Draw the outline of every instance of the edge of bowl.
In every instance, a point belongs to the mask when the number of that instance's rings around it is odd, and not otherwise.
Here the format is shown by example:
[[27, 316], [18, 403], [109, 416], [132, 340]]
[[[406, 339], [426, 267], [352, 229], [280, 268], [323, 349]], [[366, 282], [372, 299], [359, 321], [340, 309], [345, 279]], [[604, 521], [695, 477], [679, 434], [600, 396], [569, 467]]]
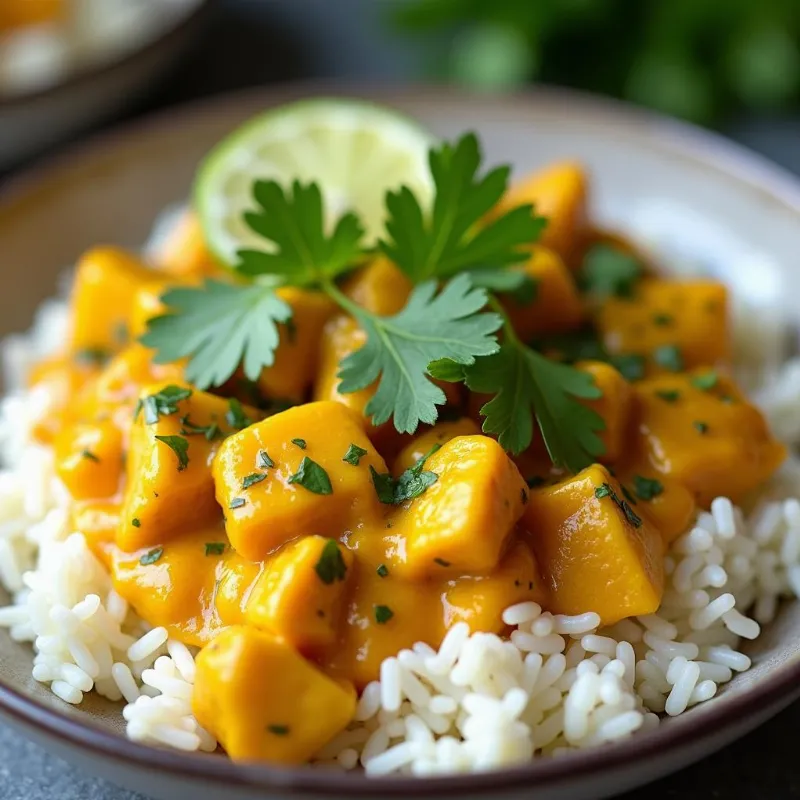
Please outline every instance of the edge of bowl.
[[[363, 776], [302, 768], [286, 768], [236, 763], [224, 758], [159, 749], [138, 744], [44, 705], [0, 680], [0, 709], [5, 715], [41, 729], [49, 736], [102, 757], [225, 787], [276, 789], [293, 796], [320, 795], [355, 797], [383, 795], [399, 798], [422, 792], [448, 798], [485, 791], [500, 792], [534, 786], [540, 791], [579, 779], [588, 780], [667, 750], [699, 747], [746, 714], [783, 706], [800, 691], [800, 658], [777, 667], [770, 676], [717, 708], [709, 705], [691, 724], [676, 722], [617, 744], [567, 754], [557, 759], [539, 759], [518, 767], [486, 773], [430, 778], [423, 786], [417, 778], [368, 779]], [[583, 118], [587, 126], [596, 123], [614, 126], [622, 137], [629, 133], [673, 155], [732, 177], [792, 211], [800, 219], [800, 180], [765, 158], [714, 133], [615, 102], [568, 90], [540, 87], [526, 92], [496, 97], [477, 96], [483, 102], [504, 107], [535, 103], [550, 113]], [[190, 124], [192, 119], [205, 113], [225, 114], [259, 100], [264, 107], [314, 94], [361, 96], [389, 103], [413, 96], [448, 99], [476, 99], [472, 94], [434, 85], [405, 88], [318, 82], [302, 82], [275, 89], [251, 89], [160, 113], [75, 145], [10, 179], [0, 191], [0, 215], [36, 194], [37, 190], [78, 170], [146, 132], [154, 134], [177, 123]]]

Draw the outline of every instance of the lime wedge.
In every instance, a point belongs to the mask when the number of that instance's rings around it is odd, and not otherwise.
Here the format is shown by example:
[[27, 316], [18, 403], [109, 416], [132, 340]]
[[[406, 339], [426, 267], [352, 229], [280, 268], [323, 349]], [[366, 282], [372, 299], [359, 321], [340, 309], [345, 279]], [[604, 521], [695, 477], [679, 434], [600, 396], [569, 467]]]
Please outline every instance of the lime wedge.
[[384, 230], [384, 197], [386, 190], [406, 185], [415, 193], [425, 208], [433, 191], [426, 157], [433, 138], [415, 123], [392, 110], [368, 103], [343, 99], [314, 99], [290, 104], [257, 116], [229, 135], [211, 151], [201, 166], [195, 183], [194, 202], [208, 246], [219, 260], [229, 265], [236, 264], [238, 250], [248, 248], [263, 249], [266, 243], [245, 225], [242, 214], [253, 207], [252, 186], [255, 179], [272, 179], [286, 187], [295, 179], [318, 184], [322, 190], [329, 225], [350, 209], [359, 215], [366, 229], [368, 242], [374, 241]]

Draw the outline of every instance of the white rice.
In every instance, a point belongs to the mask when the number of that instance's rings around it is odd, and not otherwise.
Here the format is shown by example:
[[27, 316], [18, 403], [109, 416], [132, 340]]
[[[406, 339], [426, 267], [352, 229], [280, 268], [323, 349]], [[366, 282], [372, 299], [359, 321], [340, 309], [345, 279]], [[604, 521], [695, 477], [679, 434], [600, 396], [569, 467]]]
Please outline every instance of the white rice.
[[[352, 723], [317, 755], [315, 764], [349, 770], [362, 767], [368, 775], [408, 774], [421, 776], [492, 769], [623, 739], [714, 697], [735, 674], [751, 668], [751, 658], [738, 650], [740, 639], [754, 639], [776, 614], [781, 599], [800, 594], [800, 501], [790, 496], [800, 487], [800, 466], [792, 460], [784, 466], [747, 517], [725, 497], [719, 497], [672, 546], [665, 559], [666, 587], [659, 612], [599, 629], [600, 617], [590, 609], [578, 616], [552, 615], [532, 601], [506, 608], [501, 619], [512, 629], [508, 638], [470, 630], [464, 622], [452, 627], [437, 650], [421, 642], [382, 662], [379, 679], [363, 689]], [[169, 637], [165, 628], [149, 628], [113, 589], [108, 573], [89, 549], [82, 534], [68, 528], [70, 497], [54, 474], [52, 453], [31, 442], [30, 429], [57, 401], [39, 389], [28, 393], [17, 388], [0, 402], [0, 457], [7, 467], [0, 471], [0, 580], [13, 597], [12, 605], [0, 609], [0, 623], [16, 641], [31, 642], [34, 652], [32, 675], [66, 703], [78, 705], [90, 690], [126, 704], [122, 710], [128, 736], [138, 741], [185, 750], [214, 750], [218, 744], [196, 721], [190, 708], [195, 675], [194, 650]], [[6, 385], [20, 388], [26, 369], [63, 342], [67, 317], [63, 302], [44, 304], [28, 337], [15, 337], [4, 345]], [[800, 366], [792, 364], [778, 379], [772, 405], [763, 395], [760, 400], [790, 441], [800, 440]]]

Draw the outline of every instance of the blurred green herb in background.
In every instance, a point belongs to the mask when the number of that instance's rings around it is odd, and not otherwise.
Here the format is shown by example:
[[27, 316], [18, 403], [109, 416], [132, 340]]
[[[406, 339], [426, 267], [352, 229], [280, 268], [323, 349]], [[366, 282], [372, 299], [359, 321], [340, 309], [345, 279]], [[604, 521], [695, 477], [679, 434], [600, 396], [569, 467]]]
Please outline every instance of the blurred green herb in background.
[[507, 89], [533, 81], [565, 85], [612, 95], [703, 124], [714, 124], [738, 110], [770, 111], [796, 107], [800, 99], [800, 0], [412, 0], [395, 11], [392, 22], [404, 33], [436, 32], [446, 35], [448, 46], [440, 49], [440, 61], [429, 66], [433, 75], [481, 89]]

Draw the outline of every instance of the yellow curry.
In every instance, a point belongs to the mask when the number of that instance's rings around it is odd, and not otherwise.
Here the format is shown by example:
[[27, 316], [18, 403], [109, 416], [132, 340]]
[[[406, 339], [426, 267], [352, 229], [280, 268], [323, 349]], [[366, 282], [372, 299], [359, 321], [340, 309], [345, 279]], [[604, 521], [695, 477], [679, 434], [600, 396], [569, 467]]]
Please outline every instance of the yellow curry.
[[[274, 363], [252, 382], [240, 371], [211, 394], [186, 381], [184, 361], [159, 365], [138, 338], [163, 308], [160, 298], [168, 287], [196, 285], [209, 276], [227, 280], [206, 249], [196, 217], [187, 214], [157, 270], [114, 248], [95, 248], [80, 259], [73, 291], [71, 341], [61, 357], [38, 366], [30, 382], [48, 382], [63, 400], [35, 431], [41, 442], [53, 445], [58, 474], [74, 499], [73, 522], [111, 572], [115, 588], [147, 622], [199, 648], [194, 713], [234, 758], [302, 763], [352, 719], [358, 691], [377, 677], [382, 660], [421, 640], [437, 647], [450, 625], [464, 619], [471, 629], [503, 633], [502, 610], [528, 599], [555, 613], [597, 612], [604, 624], [657, 611], [662, 593], [664, 548], [719, 493], [739, 500], [771, 475], [786, 455], [760, 415], [732, 382], [726, 290], [713, 280], [669, 280], [646, 266], [635, 281], [608, 291], [587, 292], [585, 264], [590, 253], [641, 258], [626, 241], [594, 230], [587, 215], [587, 179], [580, 165], [561, 162], [513, 186], [489, 218], [528, 201], [550, 222], [519, 266], [537, 290], [527, 300], [500, 296], [516, 336], [589, 375], [600, 394], [577, 401], [600, 415], [603, 456], [575, 475], [554, 466], [538, 430], [526, 451], [513, 456], [481, 428], [482, 393], [441, 381], [448, 401], [436, 423], [402, 435], [388, 422], [375, 425], [364, 409], [376, 387], [342, 393], [337, 375], [341, 359], [364, 344], [363, 326], [321, 293], [291, 286], [276, 291], [292, 312], [291, 325], [282, 324]], [[377, 256], [339, 284], [342, 294], [377, 315], [400, 311], [413, 287], [386, 256]]]

